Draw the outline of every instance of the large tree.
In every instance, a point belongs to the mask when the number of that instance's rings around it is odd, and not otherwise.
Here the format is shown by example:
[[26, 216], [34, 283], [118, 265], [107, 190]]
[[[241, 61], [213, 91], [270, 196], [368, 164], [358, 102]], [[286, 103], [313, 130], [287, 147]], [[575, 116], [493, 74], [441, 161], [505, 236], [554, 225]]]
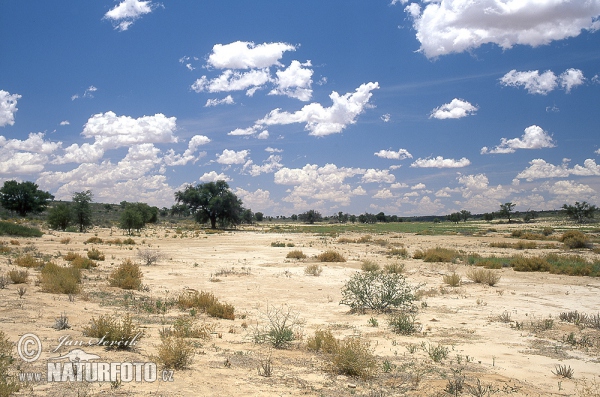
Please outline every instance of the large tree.
[[596, 205], [591, 205], [585, 201], [581, 202], [577, 202], [573, 205], [569, 205], [565, 204], [561, 207], [566, 211], [567, 216], [579, 223], [583, 223], [589, 219], [593, 219], [594, 213], [597, 209]]
[[72, 218], [72, 214], [71, 209], [69, 205], [65, 203], [59, 203], [48, 211], [47, 221], [50, 226], [51, 227], [56, 230], [65, 230], [70, 225]]
[[87, 191], [75, 193], [72, 197], [72, 206], [73, 220], [79, 227], [80, 232], [84, 232], [86, 228], [92, 224], [92, 211], [90, 203], [92, 202], [93, 198], [92, 192], [88, 189]]
[[6, 210], [14, 211], [21, 216], [25, 216], [29, 213], [41, 213], [46, 209], [50, 201], [55, 197], [46, 191], [39, 190], [37, 184], [28, 181], [19, 183], [15, 180], [5, 181], [3, 186], [0, 190], [0, 203]]
[[212, 229], [216, 229], [217, 222], [223, 225], [238, 225], [241, 221], [241, 216], [243, 211], [242, 202], [229, 188], [228, 184], [223, 179], [218, 181], [199, 184], [196, 186], [189, 185], [182, 191], [175, 192], [175, 198], [178, 204], [185, 204], [190, 211], [194, 215], [197, 222], [204, 223], [210, 221]]
[[511, 202], [506, 202], [508, 203], [500, 204], [500, 208], [499, 214], [500, 216], [508, 219], [508, 223], [511, 223], [511, 218], [513, 214], [513, 209], [517, 205]]
[[140, 230], [142, 228], [148, 223], [157, 223], [159, 211], [158, 207], [151, 207], [145, 203], [129, 203], [125, 201], [120, 203], [124, 210], [120, 217], [120, 228], [127, 230], [130, 235], [132, 229]]

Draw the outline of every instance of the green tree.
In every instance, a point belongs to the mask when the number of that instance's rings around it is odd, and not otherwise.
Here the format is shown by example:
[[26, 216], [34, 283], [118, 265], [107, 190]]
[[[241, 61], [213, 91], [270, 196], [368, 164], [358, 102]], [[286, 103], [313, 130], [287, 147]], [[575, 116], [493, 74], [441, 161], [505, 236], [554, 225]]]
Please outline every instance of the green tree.
[[303, 222], [311, 224], [313, 224], [322, 220], [323, 219], [321, 213], [315, 210], [310, 210], [308, 211], [298, 215], [298, 219]]
[[264, 214], [261, 212], [256, 212], [254, 215], [256, 221], [258, 222], [262, 222], [263, 220]]
[[184, 203], [194, 216], [197, 222], [204, 223], [210, 221], [212, 229], [216, 229], [217, 221], [221, 225], [236, 225], [240, 223], [243, 209], [242, 202], [229, 188], [228, 184], [223, 179], [218, 181], [199, 184], [195, 187], [191, 185], [187, 186], [183, 191], [179, 191], [175, 193], [175, 198], [178, 204]]
[[143, 215], [141, 211], [135, 205], [129, 204], [125, 208], [120, 217], [120, 228], [128, 231], [128, 234], [131, 235], [131, 230], [134, 229], [139, 230], [145, 225]]
[[459, 212], [454, 212], [447, 216], [447, 219], [452, 222], [458, 224], [461, 219], [461, 213]]
[[91, 191], [87, 189], [87, 191], [75, 193], [72, 197], [72, 209], [73, 219], [75, 223], [79, 226], [79, 231], [84, 232], [88, 226], [91, 226], [92, 222], [92, 211], [90, 203], [93, 201], [93, 195]]
[[5, 181], [3, 186], [0, 190], [0, 204], [7, 210], [16, 212], [19, 216], [25, 216], [29, 213], [41, 213], [46, 209], [50, 201], [54, 199], [54, 196], [47, 192], [38, 189], [38, 185], [30, 181], [18, 183], [16, 180]]
[[470, 211], [465, 210], [461, 210], [460, 212], [461, 220], [462, 218], [463, 222], [466, 222], [471, 216], [472, 215]]
[[254, 219], [254, 215], [250, 209], [244, 209], [242, 212], [241, 218], [243, 223], [250, 224], [252, 224]]
[[562, 207], [565, 211], [568, 217], [574, 220], [578, 223], [583, 223], [587, 220], [593, 219], [594, 213], [597, 209], [596, 205], [591, 205], [585, 201], [580, 203], [576, 201], [574, 205], [570, 205], [564, 204]]
[[500, 216], [508, 219], [508, 223], [512, 222], [511, 221], [511, 217], [513, 214], [513, 209], [517, 205], [511, 202], [508, 202], [504, 204], [500, 204], [501, 210], [500, 208], [499, 214]]
[[59, 203], [48, 211], [47, 221], [51, 228], [58, 230], [65, 230], [70, 224], [72, 220], [72, 214], [71, 209], [69, 205], [65, 203]]

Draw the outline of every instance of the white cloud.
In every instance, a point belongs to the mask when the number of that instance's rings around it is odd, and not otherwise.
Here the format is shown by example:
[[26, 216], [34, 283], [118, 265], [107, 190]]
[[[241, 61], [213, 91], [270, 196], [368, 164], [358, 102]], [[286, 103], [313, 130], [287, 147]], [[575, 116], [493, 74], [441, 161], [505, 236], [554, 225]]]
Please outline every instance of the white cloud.
[[530, 166], [521, 172], [515, 177], [518, 179], [525, 179], [528, 181], [532, 181], [537, 179], [556, 178], [564, 178], [572, 175], [581, 176], [600, 176], [600, 165], [596, 164], [595, 160], [591, 159], [586, 159], [583, 166], [577, 164], [573, 168], [569, 168], [569, 159], [563, 159], [563, 163], [560, 165], [555, 165], [548, 163], [542, 159], [535, 159], [529, 162]]
[[178, 142], [173, 133], [176, 127], [176, 118], [172, 117], [168, 118], [160, 113], [153, 116], [145, 116], [135, 119], [128, 116], [117, 116], [114, 112], [110, 111], [103, 114], [101, 113], [93, 115], [87, 122], [82, 133], [84, 137], [95, 139], [95, 143], [104, 149], [114, 149], [119, 147], [145, 143], [167, 143]]
[[264, 149], [266, 150], [264, 151], [271, 153], [279, 153], [283, 152], [283, 149], [274, 148], [270, 147], [268, 147]]
[[568, 94], [574, 86], [575, 87], [584, 84], [585, 78], [582, 71], [578, 69], [571, 68], [562, 73], [559, 77], [561, 86], [564, 88]]
[[265, 130], [261, 132], [256, 136], [257, 138], [258, 139], [267, 139], [269, 136], [269, 132], [266, 130]]
[[386, 122], [386, 123], [390, 121], [391, 119], [391, 118], [390, 114], [385, 114], [380, 117], [382, 121]]
[[553, 41], [578, 36], [582, 30], [596, 31], [600, 26], [597, 17], [600, 13], [600, 0], [579, 1], [559, 0], [512, 0], [508, 1], [488, 0], [471, 1], [457, 0], [449, 0], [431, 1], [425, 0], [423, 8], [416, 2], [407, 5], [405, 10], [412, 17], [417, 39], [421, 44], [420, 50], [429, 58], [471, 50], [492, 42], [504, 49], [509, 49], [516, 45], [527, 45], [535, 47], [548, 44]]
[[416, 168], [458, 168], [465, 167], [471, 164], [470, 160], [464, 157], [459, 160], [451, 159], [446, 159], [441, 156], [438, 156], [434, 158], [418, 159], [413, 163], [412, 162], [411, 167]]
[[276, 74], [277, 78], [275, 80], [276, 88], [269, 93], [272, 95], [284, 95], [304, 101], [310, 100], [312, 95], [312, 89], [311, 89], [313, 70], [309, 68], [311, 65], [310, 60], [303, 64], [296, 60], [294, 60], [287, 69], [277, 71]]
[[245, 208], [251, 208], [253, 212], [264, 212], [273, 213], [273, 211], [277, 205], [270, 197], [270, 193], [268, 190], [258, 189], [254, 192], [248, 191], [238, 187], [234, 192], [242, 201]]
[[399, 182], [391, 184], [390, 188], [395, 189], [399, 189], [406, 188], [410, 187], [405, 183], [402, 183]]
[[584, 84], [585, 78], [581, 70], [572, 68], [567, 70], [557, 77], [554, 72], [549, 70], [541, 74], [536, 70], [527, 71], [523, 72], [519, 72], [513, 69], [502, 77], [500, 81], [504, 86], [523, 87], [531, 94], [535, 94], [546, 95], [555, 89], [560, 85], [568, 93], [575, 87]]
[[249, 150], [233, 151], [235, 150], [224, 149], [222, 153], [216, 155], [217, 159], [216, 161], [220, 164], [228, 165], [237, 164], [242, 164], [246, 162], [246, 158], [249, 154]]
[[171, 166], [180, 166], [185, 165], [189, 162], [193, 160], [195, 162], [200, 158], [205, 156], [207, 152], [202, 152], [198, 155], [195, 154], [198, 148], [199, 147], [208, 143], [211, 141], [208, 137], [201, 135], [195, 135], [189, 140], [188, 147], [182, 155], [177, 154], [176, 155], [172, 149], [164, 156], [164, 161], [166, 165]]
[[24, 175], [36, 173], [42, 171], [48, 162], [48, 156], [43, 154], [26, 152], [19, 152], [0, 147], [0, 176], [4, 176], [13, 178], [16, 175]]
[[269, 69], [255, 69], [247, 72], [239, 72], [231, 70], [225, 70], [220, 76], [210, 80], [205, 75], [194, 82], [191, 87], [197, 93], [204, 91], [213, 93], [218, 92], [223, 92], [247, 90], [247, 95], [252, 96], [257, 89], [271, 80]]
[[508, 197], [516, 192], [514, 189], [500, 185], [494, 187], [489, 185], [489, 180], [485, 174], [479, 174], [475, 175], [459, 175], [458, 181], [463, 187], [459, 189], [466, 201], [458, 203], [461, 207], [466, 208], [470, 211], [475, 212], [487, 212], [491, 209], [496, 209], [501, 203], [506, 201]]
[[30, 152], [44, 154], [52, 154], [62, 146], [62, 142], [52, 142], [44, 140], [45, 133], [30, 133], [26, 140], [10, 139], [12, 140], [4, 140], [0, 141], [0, 147], [10, 150]]
[[226, 175], [222, 173], [218, 174], [214, 171], [209, 171], [211, 172], [204, 173], [199, 179], [200, 181], [205, 183], [208, 182], [215, 182], [219, 180], [223, 180], [227, 182], [233, 180]]
[[18, 110], [17, 106], [17, 102], [22, 96], [18, 94], [11, 94], [8, 92], [0, 89], [0, 127], [3, 127], [7, 125], [14, 125], [14, 115]]
[[454, 98], [450, 103], [444, 104], [432, 110], [430, 114], [430, 118], [443, 119], [457, 119], [465, 117], [470, 115], [474, 115], [478, 109], [478, 107], [473, 105], [470, 103], [461, 99]]
[[598, 150], [594, 151], [595, 154], [599, 154], [600, 156], [600, 149], [596, 149]]
[[213, 50], [208, 59], [208, 65], [218, 69], [240, 69], [267, 68], [274, 65], [280, 65], [279, 61], [282, 57], [284, 52], [289, 51], [295, 51], [295, 46], [284, 43], [265, 43], [256, 45], [254, 42], [245, 42], [238, 41], [228, 44], [217, 44], [213, 46]]
[[81, 145], [73, 144], [66, 148], [65, 149], [65, 154], [56, 158], [53, 162], [55, 164], [64, 164], [73, 162], [78, 163], [92, 163], [96, 162], [102, 158], [105, 151], [100, 145], [94, 144], [84, 143]]
[[389, 173], [389, 170], [367, 169], [364, 173], [362, 180], [363, 183], [393, 183], [395, 180], [395, 176]]
[[151, 1], [129, 0], [125, 0], [107, 12], [103, 17], [112, 21], [113, 21], [115, 28], [121, 31], [126, 31], [133, 22], [145, 14], [152, 12], [153, 6]]
[[300, 110], [293, 113], [283, 112], [279, 109], [272, 110], [265, 118], [258, 120], [252, 128], [256, 130], [263, 129], [267, 126], [276, 125], [284, 125], [296, 123], [306, 123], [305, 130], [310, 131], [309, 135], [318, 136], [324, 136], [335, 133], [339, 133], [349, 125], [356, 123], [356, 117], [364, 111], [372, 95], [371, 91], [379, 88], [378, 83], [370, 83], [362, 84], [354, 93], [350, 93], [340, 96], [337, 92], [333, 92], [330, 96], [333, 103], [332, 107], [324, 108], [320, 103], [313, 103], [306, 105]]
[[479, 174], [475, 175], [460, 175], [458, 178], [459, 183], [465, 186], [465, 188], [471, 191], [482, 191], [488, 188], [489, 182], [488, 177], [484, 174]]
[[552, 148], [556, 146], [553, 141], [551, 136], [539, 126], [533, 125], [526, 128], [521, 138], [515, 138], [511, 139], [501, 138], [501, 144], [490, 150], [486, 147], [481, 148], [481, 154], [485, 154], [489, 153], [494, 154], [502, 154], [513, 153], [518, 149], [531, 149]]
[[252, 176], [257, 176], [263, 173], [272, 173], [278, 170], [284, 166], [281, 164], [282, 156], [271, 154], [263, 163], [263, 165], [259, 166], [252, 163], [252, 160], [250, 160], [244, 165], [244, 169]]
[[380, 199], [389, 199], [394, 197], [394, 196], [390, 190], [386, 188], [384, 188], [380, 190], [371, 198]]
[[400, 149], [396, 152], [397, 151], [387, 150], [381, 150], [377, 152], [373, 154], [378, 157], [388, 159], [401, 160], [414, 157], [405, 149]]
[[426, 185], [422, 183], [418, 183], [418, 184], [411, 186], [411, 190], [422, 190], [426, 188]]
[[65, 121], [61, 121], [60, 124], [61, 126], [70, 125], [70, 122], [67, 120], [63, 120]]
[[208, 99], [204, 107], [212, 107], [220, 105], [228, 105], [235, 104], [235, 102], [232, 96], [230, 95], [229, 95], [222, 99]]

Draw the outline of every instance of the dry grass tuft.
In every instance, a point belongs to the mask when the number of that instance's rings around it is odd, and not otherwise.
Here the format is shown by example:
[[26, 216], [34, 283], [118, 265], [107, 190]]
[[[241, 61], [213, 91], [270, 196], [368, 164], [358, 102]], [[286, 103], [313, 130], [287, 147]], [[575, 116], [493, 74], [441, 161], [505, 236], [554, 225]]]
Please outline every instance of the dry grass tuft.
[[321, 262], [346, 262], [346, 260], [341, 254], [336, 251], [330, 250], [324, 252], [317, 256], [317, 259]]

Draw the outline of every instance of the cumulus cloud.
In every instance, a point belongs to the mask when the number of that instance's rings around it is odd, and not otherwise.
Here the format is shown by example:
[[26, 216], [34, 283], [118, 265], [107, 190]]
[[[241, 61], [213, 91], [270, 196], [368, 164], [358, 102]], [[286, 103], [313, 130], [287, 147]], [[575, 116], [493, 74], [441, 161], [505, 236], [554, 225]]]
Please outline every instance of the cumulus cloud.
[[4, 137], [0, 135], [0, 176], [11, 177], [15, 175], [24, 175], [41, 172], [50, 161], [50, 156], [63, 146], [61, 142], [52, 142], [44, 140], [44, 133], [30, 133], [26, 140], [12, 139], [8, 140]]
[[578, 36], [582, 30], [596, 31], [600, 26], [597, 17], [600, 13], [600, 0], [579, 1], [559, 0], [530, 0], [508, 1], [486, 0], [474, 1], [452, 0], [431, 1], [424, 0], [420, 2], [412, 1], [404, 10], [412, 17], [417, 40], [421, 43], [420, 50], [429, 58], [472, 50], [486, 44], [495, 44], [504, 49], [509, 49], [516, 45], [528, 45], [534, 47], [548, 44], [553, 41]]
[[380, 117], [382, 121], [386, 122], [386, 123], [390, 121], [391, 119], [391, 118], [390, 114], [385, 114]]
[[200, 181], [205, 183], [210, 182], [215, 182], [219, 180], [223, 180], [227, 182], [233, 180], [223, 173], [218, 174], [214, 171], [209, 171], [211, 172], [204, 173], [199, 179]]
[[373, 154], [381, 158], [397, 160], [401, 160], [414, 157], [405, 149], [399, 149], [398, 151], [386, 150], [381, 150], [377, 152]]
[[[331, 107], [325, 108], [320, 103], [312, 103], [304, 106], [301, 110], [291, 113], [275, 109], [262, 119], [257, 121], [251, 130], [255, 132], [272, 125], [286, 125], [296, 123], [305, 123], [305, 130], [310, 131], [308, 135], [319, 136], [325, 136], [330, 134], [339, 133], [349, 125], [354, 124], [358, 115], [362, 113], [367, 106], [372, 95], [372, 91], [379, 88], [378, 83], [369, 83], [363, 84], [354, 92], [341, 95], [334, 91], [330, 96], [333, 103]], [[250, 129], [242, 130], [243, 131], [249, 131]]]
[[256, 69], [245, 72], [241, 72], [230, 70], [225, 70], [220, 76], [210, 80], [205, 75], [194, 82], [191, 87], [195, 92], [201, 92], [205, 91], [213, 93], [218, 92], [223, 92], [247, 90], [246, 94], [251, 97], [259, 87], [271, 80], [269, 69]]
[[13, 139], [0, 141], [0, 146], [10, 150], [23, 151], [44, 154], [50, 154], [54, 152], [62, 146], [62, 142], [52, 142], [44, 140], [45, 133], [30, 133], [26, 140]]
[[254, 42], [248, 42], [237, 41], [229, 44], [214, 44], [212, 53], [208, 57], [208, 65], [218, 69], [242, 69], [265, 68], [275, 65], [282, 65], [278, 62], [286, 51], [295, 51], [296, 47], [292, 45], [284, 43], [265, 43], [256, 45]]
[[553, 72], [549, 70], [542, 73], [536, 70], [520, 72], [513, 69], [500, 79], [500, 83], [505, 86], [522, 87], [526, 89], [528, 93], [533, 94], [545, 95], [554, 90], [560, 85], [568, 93], [575, 87], [584, 84], [585, 78], [581, 70], [572, 68], [567, 70], [558, 76]]
[[373, 198], [378, 199], [389, 199], [394, 197], [394, 196], [390, 190], [391, 189], [385, 188], [384, 188], [380, 190], [373, 196]]
[[551, 136], [539, 126], [533, 125], [526, 128], [521, 138], [512, 138], [514, 139], [501, 138], [501, 144], [490, 150], [486, 147], [481, 148], [481, 154], [502, 154], [513, 153], [518, 149], [531, 149], [552, 148], [556, 146], [553, 141]]
[[528, 181], [532, 181], [537, 179], [556, 178], [565, 178], [572, 175], [581, 176], [600, 176], [600, 165], [596, 164], [595, 160], [591, 159], [585, 159], [583, 166], [578, 164], [571, 168], [569, 168], [570, 159], [563, 159], [562, 165], [554, 165], [542, 159], [535, 159], [529, 162], [530, 166], [515, 176], [518, 179], [525, 179]]
[[458, 189], [466, 200], [459, 204], [464, 208], [469, 208], [470, 211], [482, 212], [486, 212], [492, 209], [498, 208], [499, 204], [506, 201], [510, 196], [516, 192], [514, 189], [501, 185], [493, 186], [489, 186], [489, 180], [485, 174], [478, 174], [474, 175], [459, 175], [457, 179], [463, 187]]
[[418, 184], [411, 186], [411, 190], [421, 190], [426, 189], [426, 185], [422, 183], [418, 183]]
[[265, 148], [265, 152], [266, 151], [270, 153], [279, 153], [283, 152], [283, 149], [274, 148], [270, 147], [266, 147], [268, 148]]
[[17, 102], [22, 96], [18, 94], [11, 94], [8, 92], [0, 89], [0, 127], [3, 127], [7, 125], [14, 125], [14, 115], [18, 110], [17, 106]]
[[566, 202], [583, 201], [596, 201], [598, 198], [598, 194], [591, 186], [570, 180], [553, 182], [555, 183], [547, 182], [544, 183], [539, 187], [533, 190], [536, 192], [546, 192], [554, 196], [549, 200], [550, 208], [557, 208]]
[[478, 109], [478, 107], [473, 105], [470, 103], [461, 99], [454, 98], [450, 103], [444, 104], [432, 110], [430, 114], [430, 118], [443, 119], [457, 119], [465, 117], [470, 115], [474, 115]]
[[232, 96], [230, 95], [229, 95], [222, 99], [208, 99], [204, 107], [212, 107], [220, 105], [228, 105], [235, 104], [235, 102]]
[[283, 167], [283, 164], [281, 164], [282, 156], [272, 154], [264, 161], [262, 165], [253, 164], [252, 160], [248, 160], [244, 166], [244, 170], [252, 176], [257, 176], [264, 173], [272, 173]]
[[266, 212], [273, 213], [274, 208], [277, 206], [277, 203], [273, 201], [270, 197], [270, 193], [268, 190], [258, 189], [253, 192], [237, 187], [234, 192], [242, 201], [245, 208], [251, 208], [255, 212], [261, 211]]
[[73, 144], [66, 148], [63, 155], [56, 158], [53, 162], [55, 164], [63, 164], [75, 162], [76, 163], [84, 163], [88, 162], [93, 163], [101, 159], [106, 151], [99, 145], [95, 144], [84, 143], [81, 145]]
[[391, 175], [389, 170], [367, 169], [364, 173], [362, 180], [363, 183], [392, 183], [395, 181], [395, 177], [392, 173]]
[[61, 121], [60, 124], [61, 126], [70, 125], [70, 122], [67, 120], [63, 120], [65, 121]]
[[310, 61], [304, 63], [294, 60], [287, 69], [280, 70], [276, 71], [276, 78], [275, 80], [276, 88], [269, 93], [272, 95], [283, 95], [305, 101], [311, 100], [312, 94], [312, 88], [311, 90], [313, 70], [307, 67], [312, 66]]
[[172, 149], [165, 155], [163, 159], [166, 165], [171, 166], [180, 166], [185, 165], [191, 161], [196, 161], [200, 158], [205, 156], [207, 152], [202, 152], [198, 155], [196, 155], [197, 150], [199, 147], [208, 143], [211, 141], [208, 137], [201, 135], [195, 135], [189, 140], [188, 147], [184, 153], [180, 155], [175, 153]]
[[406, 183], [402, 183], [398, 182], [390, 185], [390, 188], [395, 189], [407, 188], [409, 187]]
[[441, 156], [436, 156], [438, 157], [432, 158], [418, 159], [410, 165], [414, 168], [458, 168], [465, 167], [471, 164], [470, 160], [464, 157], [458, 160], [452, 159], [446, 159]]
[[120, 31], [125, 31], [140, 17], [153, 11], [154, 6], [151, 1], [129, 0], [124, 0], [106, 13], [103, 17], [112, 21], [115, 28]]
[[244, 164], [249, 153], [249, 150], [233, 151], [235, 150], [224, 149], [222, 153], [216, 155], [217, 159], [217, 163], [227, 165], [240, 164]]

